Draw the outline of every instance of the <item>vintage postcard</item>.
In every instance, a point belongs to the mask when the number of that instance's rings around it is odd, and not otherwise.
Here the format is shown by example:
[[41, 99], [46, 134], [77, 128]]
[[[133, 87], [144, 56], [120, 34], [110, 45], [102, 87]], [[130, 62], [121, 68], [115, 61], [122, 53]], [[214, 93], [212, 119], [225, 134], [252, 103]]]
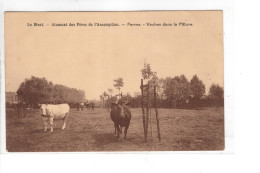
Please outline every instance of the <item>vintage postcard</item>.
[[224, 65], [223, 42], [223, 11], [135, 11], [131, 12], [5, 12], [4, 19], [5, 48], [6, 120], [6, 152], [61, 152], [160, 151], [213, 151], [225, 149], [224, 121]]

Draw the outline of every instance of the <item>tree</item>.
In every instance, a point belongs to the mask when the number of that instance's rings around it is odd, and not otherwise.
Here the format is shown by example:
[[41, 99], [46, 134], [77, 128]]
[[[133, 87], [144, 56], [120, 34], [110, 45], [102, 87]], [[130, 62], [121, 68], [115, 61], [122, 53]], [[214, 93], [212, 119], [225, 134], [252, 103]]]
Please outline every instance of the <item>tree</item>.
[[41, 102], [46, 102], [46, 101], [51, 99], [53, 85], [50, 81], [50, 83], [44, 78], [40, 78], [32, 76], [30, 79], [25, 79], [25, 81], [21, 83], [17, 91], [17, 94], [20, 99], [32, 105], [35, 104], [37, 104]]
[[110, 93], [110, 97], [112, 97], [113, 91], [113, 90], [109, 88], [108, 91]]
[[179, 78], [178, 90], [178, 94], [179, 98], [178, 99], [182, 102], [186, 101], [190, 95], [190, 84], [186, 77], [184, 76], [186, 75], [181, 75]]
[[104, 97], [102, 93], [100, 96], [101, 103], [101, 107], [105, 108], [104, 107]]
[[210, 87], [209, 94], [209, 98], [211, 102], [211, 105], [213, 106], [220, 107], [218, 106], [223, 106], [224, 104], [224, 91], [223, 87], [221, 87], [217, 84], [212, 84]]
[[222, 86], [221, 88], [218, 84], [214, 84], [214, 83], [210, 86], [209, 95], [211, 97], [220, 98], [218, 99], [223, 98], [224, 94], [224, 90]]
[[100, 100], [103, 101], [103, 95], [100, 95]]
[[[144, 64], [143, 70], [142, 68], [141, 71], [142, 77], [146, 82], [148, 86], [149, 83], [149, 96], [150, 100], [153, 100], [154, 96], [154, 86], [153, 88], [154, 84], [158, 90], [159, 86], [159, 78], [157, 76], [157, 72], [152, 71], [151, 66], [150, 64], [145, 61]], [[150, 102], [151, 104], [151, 101]]]
[[118, 89], [120, 95], [120, 91], [121, 87], [125, 86], [124, 85], [123, 78], [119, 77], [119, 78], [113, 80], [114, 82], [114, 86], [117, 90]]
[[185, 102], [185, 101], [190, 95], [190, 91], [189, 82], [185, 76], [186, 75], [182, 75], [180, 76], [176, 76], [172, 78], [170, 77], [165, 78], [162, 83], [163, 95], [168, 103], [169, 106], [174, 107], [175, 107]]
[[151, 78], [156, 79], [158, 79], [155, 71], [154, 73], [151, 69], [151, 65], [149, 63], [145, 62], [144, 65], [144, 67], [141, 71], [143, 79], [144, 79], [148, 82]]
[[[62, 85], [55, 85], [53, 89], [53, 96], [55, 105], [57, 103], [61, 103], [65, 101], [65, 91], [66, 93], [65, 89], [66, 90], [64, 86]], [[70, 97], [70, 100], [74, 99], [72, 98], [74, 97]]]
[[56, 84], [54, 87], [53, 92], [53, 97], [54, 103], [65, 103], [69, 102], [72, 103], [76, 103], [83, 102], [85, 99], [85, 91], [76, 89], [77, 88], [71, 88], [61, 85]]
[[[103, 93], [103, 102], [105, 103], [103, 103], [105, 107], [108, 107], [108, 101], [109, 95], [105, 90]], [[105, 100], [106, 99], [108, 100]]]
[[201, 80], [198, 80], [200, 79], [196, 76], [198, 75], [194, 75], [190, 82], [190, 90], [191, 94], [194, 99], [200, 99], [202, 95], [203, 96], [205, 93], [205, 86]]
[[30, 79], [25, 79], [25, 81], [21, 83], [17, 91], [17, 94], [20, 100], [22, 100], [30, 104], [31, 105], [35, 105], [39, 103], [73, 103], [80, 102], [84, 101], [85, 97], [85, 93], [83, 90], [79, 90], [74, 88], [70, 88], [62, 85], [58, 85], [58, 84], [54, 85], [52, 82], [48, 82], [45, 78], [40, 78], [32, 76]]
[[166, 77], [163, 81], [163, 87], [162, 85], [163, 90], [163, 94], [168, 103], [170, 104], [174, 98], [174, 92], [175, 94], [174, 90], [176, 87], [175, 88], [176, 83], [174, 83], [174, 80], [170, 77]]
[[83, 90], [77, 90], [76, 88], [78, 98], [78, 102], [82, 102], [85, 101], [85, 91]]
[[166, 98], [165, 97], [163, 90], [164, 80], [163, 78], [158, 79], [160, 78], [158, 78], [156, 85], [158, 97], [160, 99]]

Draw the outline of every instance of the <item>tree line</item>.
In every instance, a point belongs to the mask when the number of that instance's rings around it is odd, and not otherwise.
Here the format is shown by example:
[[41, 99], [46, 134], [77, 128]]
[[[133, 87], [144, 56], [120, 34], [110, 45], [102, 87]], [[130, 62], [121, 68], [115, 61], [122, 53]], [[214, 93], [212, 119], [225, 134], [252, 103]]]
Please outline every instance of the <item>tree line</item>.
[[[151, 84], [156, 86], [157, 90], [157, 101], [160, 107], [173, 108], [188, 108], [208, 106], [224, 106], [224, 91], [223, 87], [213, 83], [210, 87], [209, 93], [210, 94], [206, 95], [206, 89], [205, 85], [201, 79], [195, 74], [189, 82], [184, 74], [178, 76], [162, 78], [158, 78], [157, 73], [152, 70], [150, 64], [145, 62], [142, 70], [141, 71], [143, 79], [147, 81], [145, 82], [150, 85]], [[153, 98], [152, 94], [149, 98]]]
[[20, 85], [16, 93], [20, 101], [26, 102], [28, 104], [34, 107], [39, 104], [42, 103], [50, 103], [54, 104], [67, 103], [73, 104], [85, 101], [85, 91], [74, 88], [70, 88], [66, 86], [58, 84], [54, 84], [50, 81], [47, 81], [47, 79], [33, 76], [31, 78], [23, 80], [25, 81], [20, 84]]
[[[224, 91], [223, 87], [213, 83], [210, 87], [208, 95], [206, 95], [206, 89], [205, 85], [201, 79], [195, 74], [190, 81], [186, 77], [184, 74], [179, 76], [168, 77], [164, 78], [158, 78], [157, 73], [152, 70], [150, 64], [145, 62], [142, 70], [141, 68], [141, 75], [147, 85], [154, 86], [155, 84], [157, 91], [157, 103], [159, 107], [164, 108], [187, 108], [202, 107], [213, 106], [217, 107], [224, 106]], [[104, 91], [100, 96], [100, 98], [104, 107], [109, 107], [111, 102], [114, 102], [116, 99], [116, 95], [112, 96], [113, 90], [108, 88], [108, 92]], [[127, 94], [123, 94], [122, 99], [128, 101], [134, 107], [141, 107], [142, 95], [132, 97], [131, 95]], [[114, 80], [114, 87], [118, 90], [120, 95], [120, 90], [124, 85], [123, 78], [119, 78]], [[151, 89], [149, 97], [152, 102], [153, 100], [153, 87], [148, 87]]]
[[177, 108], [192, 108], [196, 107], [215, 106], [224, 106], [224, 95], [223, 97], [224, 92], [223, 88], [216, 84], [212, 84], [210, 87], [209, 94], [206, 96], [205, 85], [201, 79], [195, 74], [189, 82], [184, 74], [179, 76], [169, 77], [159, 79], [155, 84], [157, 88], [157, 93], [158, 103], [160, 107]]

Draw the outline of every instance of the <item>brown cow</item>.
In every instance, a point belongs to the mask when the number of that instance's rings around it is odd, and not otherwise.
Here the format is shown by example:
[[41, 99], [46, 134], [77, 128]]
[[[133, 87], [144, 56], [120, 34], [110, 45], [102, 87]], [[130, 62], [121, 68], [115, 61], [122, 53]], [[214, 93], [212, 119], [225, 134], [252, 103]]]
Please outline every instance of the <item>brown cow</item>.
[[119, 102], [118, 104], [114, 103], [111, 104], [111, 108], [110, 115], [111, 118], [114, 123], [115, 131], [115, 136], [117, 133], [117, 137], [120, 138], [120, 133], [122, 133], [122, 127], [125, 127], [124, 132], [124, 139], [126, 139], [127, 131], [130, 124], [131, 116], [131, 112], [128, 106], [127, 106], [121, 102], [121, 103]]

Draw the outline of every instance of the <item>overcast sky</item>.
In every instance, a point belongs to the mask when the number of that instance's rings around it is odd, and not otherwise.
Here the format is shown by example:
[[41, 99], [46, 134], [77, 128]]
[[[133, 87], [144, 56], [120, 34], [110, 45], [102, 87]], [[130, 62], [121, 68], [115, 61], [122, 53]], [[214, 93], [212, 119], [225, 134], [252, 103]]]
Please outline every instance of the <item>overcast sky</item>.
[[[223, 55], [222, 12], [218, 11], [204, 12], [185, 11], [187, 12], [134, 12], [120, 13], [122, 12], [98, 13], [93, 12], [87, 13], [7, 13], [5, 16], [5, 47], [6, 69], [6, 91], [16, 91], [25, 78], [30, 78], [32, 75], [38, 77], [44, 77], [56, 84], [62, 84], [70, 87], [85, 90], [87, 99], [99, 99], [100, 94], [110, 88], [114, 89], [114, 93], [118, 92], [113, 86], [113, 79], [120, 77], [124, 79], [125, 86], [122, 89], [123, 93], [129, 92], [132, 94], [136, 91], [140, 91], [141, 70], [145, 60], [151, 64], [152, 70], [157, 72], [158, 77], [174, 76], [184, 74], [190, 80], [196, 73], [206, 86], [207, 92], [212, 82], [224, 86]], [[118, 27], [108, 27], [104, 26], [96, 27], [53, 27], [51, 23], [79, 23], [112, 23], [126, 24]], [[192, 23], [193, 26], [159, 27], [151, 26], [146, 26], [146, 22], [153, 23], [177, 23], [181, 22]], [[43, 27], [27, 26], [27, 23], [35, 23], [33, 22], [44, 23]], [[127, 26], [127, 22], [141, 24], [143, 26]]]

